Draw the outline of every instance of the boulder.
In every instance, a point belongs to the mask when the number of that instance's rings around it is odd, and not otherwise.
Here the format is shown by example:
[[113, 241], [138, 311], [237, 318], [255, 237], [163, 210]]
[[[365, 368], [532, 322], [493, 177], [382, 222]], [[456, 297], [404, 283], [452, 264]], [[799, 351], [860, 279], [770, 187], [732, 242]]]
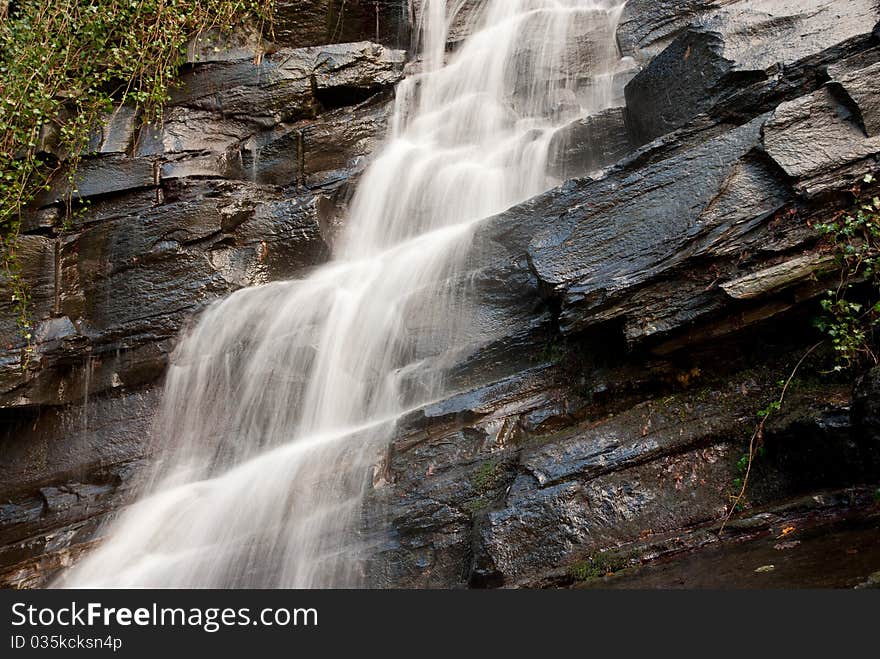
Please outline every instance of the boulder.
[[856, 183], [866, 174], [878, 170], [877, 156], [880, 151], [880, 136], [877, 132], [877, 125], [880, 120], [880, 93], [875, 82], [880, 72], [880, 64], [874, 64], [863, 69], [841, 75], [816, 92], [780, 105], [764, 128], [764, 143], [767, 152], [789, 176], [797, 180], [797, 189], [810, 197], [835, 187], [842, 188], [847, 182]]
[[691, 24], [697, 22], [705, 16], [707, 12], [717, 9], [715, 0], [628, 0], [622, 13], [617, 33], [617, 41], [622, 54], [631, 57], [642, 63], [647, 62], [664, 50], [675, 37]]
[[548, 160], [548, 168], [551, 174], [562, 181], [585, 176], [619, 161], [633, 150], [626, 127], [626, 108], [619, 107], [606, 110], [597, 114], [576, 120], [562, 127], [554, 134], [550, 146]]
[[872, 42], [874, 28], [880, 20], [880, 10], [872, 0], [857, 0], [840, 5], [814, 0], [807, 3], [788, 0], [763, 0], [759, 2], [737, 2], [716, 10], [680, 34], [627, 85], [626, 96], [633, 136], [638, 143], [645, 143], [684, 125], [702, 113], [726, 114], [762, 103], [764, 108], [816, 88], [820, 66], [838, 60]]

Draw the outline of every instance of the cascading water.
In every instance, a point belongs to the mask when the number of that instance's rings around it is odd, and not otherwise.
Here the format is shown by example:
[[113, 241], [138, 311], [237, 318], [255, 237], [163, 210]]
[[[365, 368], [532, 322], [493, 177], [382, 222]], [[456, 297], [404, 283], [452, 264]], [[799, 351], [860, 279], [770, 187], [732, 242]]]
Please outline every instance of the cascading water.
[[458, 274], [476, 222], [558, 184], [546, 172], [550, 139], [561, 125], [615, 104], [614, 75], [621, 65], [614, 38], [623, 0], [485, 0], [471, 18], [470, 35], [452, 56], [446, 54], [448, 28], [465, 1], [424, 0], [419, 23], [422, 70], [399, 85], [389, 141], [361, 178], [334, 261], [304, 279], [240, 291], [208, 309], [173, 354], [155, 433], [158, 463], [142, 498], [109, 526], [104, 543], [58, 582], [63, 586], [236, 587], [355, 587], [361, 580], [357, 531], [363, 490], [370, 485], [369, 468], [401, 413], [444, 395], [444, 371], [480, 346], [468, 341], [468, 294]]

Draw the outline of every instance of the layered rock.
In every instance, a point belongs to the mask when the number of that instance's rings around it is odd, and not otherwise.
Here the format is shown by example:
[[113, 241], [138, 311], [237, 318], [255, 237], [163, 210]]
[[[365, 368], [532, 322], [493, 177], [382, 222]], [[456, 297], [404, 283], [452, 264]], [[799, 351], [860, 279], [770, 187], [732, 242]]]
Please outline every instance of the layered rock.
[[4, 582], [24, 585], [73, 558], [80, 543], [93, 535], [98, 519], [124, 501], [136, 466], [150, 448], [145, 443], [158, 398], [157, 389], [177, 335], [199, 309], [239, 288], [299, 276], [326, 260], [353, 181], [385, 134], [392, 87], [402, 75], [406, 53], [366, 41], [295, 48], [275, 48], [255, 61], [253, 48], [264, 45], [245, 38], [217, 49], [195, 44], [160, 126], [143, 126], [135, 112], [121, 107], [95, 132], [89, 152], [80, 162], [72, 188], [62, 174], [25, 215], [17, 257], [31, 296], [27, 307], [33, 328], [28, 339], [19, 328], [8, 281], [3, 283], [0, 307], [0, 407], [4, 408], [2, 480], [1, 565], [31, 565], [9, 574]]
[[359, 41], [365, 39], [393, 47], [408, 48], [412, 22], [409, 0], [276, 0], [274, 16], [274, 41], [285, 46], [299, 47]]
[[[852, 203], [851, 187], [878, 171], [878, 6], [870, 1], [632, 2], [627, 3], [617, 36], [622, 50], [642, 67], [626, 89], [626, 106], [581, 119], [560, 131], [551, 150], [551, 172], [566, 183], [480, 224], [465, 275], [475, 295], [476, 349], [449, 377], [458, 394], [406, 417], [376, 474], [364, 513], [364, 536], [375, 549], [365, 565], [371, 585], [412, 587], [561, 585], [603, 556], [631, 563], [723, 542], [715, 533], [736, 492], [737, 466], [763, 409], [818, 338], [810, 323], [836, 266], [812, 226]], [[35, 351], [26, 371], [9, 306], [2, 308], [5, 361], [1, 399], [7, 424], [2, 440], [0, 560], [6, 585], [35, 585], [89, 545], [100, 518], [124, 501], [140, 460], [168, 349], [196, 309], [238, 287], [302, 274], [326, 258], [354, 176], [382, 137], [391, 85], [403, 74], [403, 54], [367, 42], [320, 47], [332, 3], [316, 3], [293, 20], [288, 43], [261, 62], [217, 56], [191, 66], [160, 129], [141, 130], [125, 111], [109, 119], [80, 171], [75, 197], [90, 202], [83, 212], [65, 219], [64, 187], [51, 189], [27, 218], [20, 257], [33, 297]], [[805, 516], [843, 516], [869, 508], [880, 472], [874, 371], [858, 381], [827, 374], [821, 347], [800, 368], [782, 409], [764, 428], [765, 453], [757, 463], [742, 517], [731, 520], [729, 538], [763, 533]], [[367, 37], [362, 16], [397, 4], [354, 3], [352, 40]], [[378, 40], [394, 44], [392, 25], [383, 22]], [[463, 35], [453, 24], [451, 42]]]
[[[572, 181], [484, 223], [477, 233], [471, 269], [483, 306], [500, 319], [484, 350], [508, 357], [508, 377], [437, 406], [405, 424], [389, 455], [375, 509], [387, 512], [368, 523], [383, 549], [370, 565], [377, 586], [531, 585], [569, 580], [572, 567], [614, 551], [635, 562], [718, 542], [717, 531], [737, 491], [738, 465], [764, 408], [817, 339], [810, 326], [819, 306], [810, 302], [825, 290], [836, 266], [811, 226], [853, 203], [850, 188], [878, 170], [878, 150], [871, 126], [878, 96], [875, 80], [877, 9], [856, 2], [845, 9], [856, 13], [834, 26], [827, 3], [817, 3], [815, 14], [799, 8], [808, 21], [823, 19], [815, 39], [786, 46], [787, 36], [771, 30], [772, 50], [748, 55], [764, 70], [778, 58], [781, 76], [723, 75], [725, 94], [714, 96], [704, 87], [676, 100], [688, 115], [674, 120], [662, 114], [664, 100], [647, 95], [626, 107], [631, 144], [640, 142], [638, 126], [656, 126], [657, 139], [637, 150], [627, 144], [621, 123], [606, 144], [630, 153], [604, 173]], [[798, 374], [802, 381], [764, 431], [765, 454], [748, 493], [748, 506], [769, 511], [731, 529], [727, 538], [766, 532], [808, 510], [783, 501], [827, 488], [878, 482], [880, 472], [867, 377], [852, 403], [852, 382], [827, 377], [818, 358]], [[671, 60], [683, 78], [705, 76], [705, 60], [682, 56], [682, 43], [703, 29], [699, 23], [680, 35], [630, 83], [628, 99], [647, 93], [644, 80], [668, 80]], [[871, 506], [874, 485], [852, 497], [811, 496], [812, 508], [846, 515], [847, 505]], [[728, 16], [744, 16], [736, 34], [749, 33], [756, 17], [734, 3]], [[588, 170], [607, 164], [575, 146], [558, 161], [580, 155]], [[784, 31], [800, 21], [788, 15], [777, 22]], [[503, 374], [503, 357], [494, 371], [475, 361], [481, 372]], [[525, 371], [524, 351], [540, 363]]]

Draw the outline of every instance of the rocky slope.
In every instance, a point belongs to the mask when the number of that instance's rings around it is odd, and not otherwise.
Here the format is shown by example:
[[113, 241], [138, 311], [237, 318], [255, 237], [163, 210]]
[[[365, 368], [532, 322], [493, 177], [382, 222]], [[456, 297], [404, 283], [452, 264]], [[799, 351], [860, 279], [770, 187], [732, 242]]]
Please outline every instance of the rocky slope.
[[[805, 364], [781, 412], [770, 420], [746, 507], [721, 541], [714, 532], [728, 509], [740, 458], [761, 410], [817, 338], [811, 322], [834, 266], [813, 225], [852, 203], [851, 186], [880, 169], [880, 5], [874, 0], [630, 1], [617, 34], [622, 52], [635, 62], [622, 107], [574, 124], [559, 134], [551, 165], [566, 183], [481, 225], [467, 275], [476, 285], [482, 349], [455, 372], [460, 394], [407, 417], [375, 476], [362, 529], [376, 550], [364, 566], [370, 584], [378, 586], [557, 585], [701, 547], [852, 516], [876, 527], [874, 490], [880, 478], [876, 392], [880, 374], [829, 376], [820, 347]], [[20, 365], [22, 346], [9, 307], [2, 309], [0, 578], [5, 585], [35, 586], [88, 545], [102, 517], [124, 502], [137, 467], [150, 453], [144, 442], [173, 338], [201, 306], [239, 287], [300, 275], [326, 259], [353, 182], [384, 131], [393, 84], [403, 76], [412, 15], [404, 2], [359, 3], [328, 33], [334, 2], [313, 2], [314, 10], [281, 17], [278, 45], [257, 64], [235, 49], [193, 56], [161, 129], [138, 129], [136, 118], [119, 111], [95, 138], [99, 153], [81, 166], [75, 198], [89, 204], [68, 217], [63, 187], [48, 191], [27, 217], [23, 266], [33, 293], [36, 351], [24, 371]], [[451, 48], [463, 36], [458, 26], [450, 32]]]

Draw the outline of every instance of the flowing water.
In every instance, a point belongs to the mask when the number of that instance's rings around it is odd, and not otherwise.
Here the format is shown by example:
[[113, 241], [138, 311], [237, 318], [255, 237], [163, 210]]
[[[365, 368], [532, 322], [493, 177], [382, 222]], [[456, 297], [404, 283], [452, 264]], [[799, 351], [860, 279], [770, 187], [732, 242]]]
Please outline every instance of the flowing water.
[[[362, 177], [332, 261], [306, 278], [241, 291], [207, 309], [173, 354], [155, 432], [158, 462], [141, 498], [106, 529], [107, 540], [58, 583], [65, 586], [238, 587], [335, 587], [360, 585], [363, 575], [357, 558], [370, 549], [357, 541], [363, 489], [371, 486], [370, 469], [401, 413], [444, 395], [444, 371], [480, 346], [469, 343], [468, 291], [459, 272], [476, 222], [558, 184], [546, 174], [550, 141], [558, 127], [616, 103], [614, 75], [621, 63], [614, 38], [623, 0], [422, 0], [417, 39], [422, 70], [399, 84], [389, 139]], [[476, 4], [466, 40], [451, 54], [446, 52], [448, 31], [458, 12]]]

